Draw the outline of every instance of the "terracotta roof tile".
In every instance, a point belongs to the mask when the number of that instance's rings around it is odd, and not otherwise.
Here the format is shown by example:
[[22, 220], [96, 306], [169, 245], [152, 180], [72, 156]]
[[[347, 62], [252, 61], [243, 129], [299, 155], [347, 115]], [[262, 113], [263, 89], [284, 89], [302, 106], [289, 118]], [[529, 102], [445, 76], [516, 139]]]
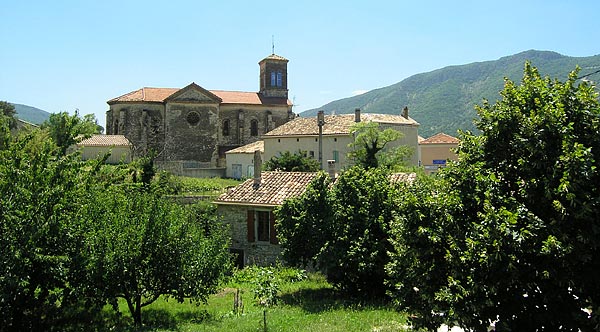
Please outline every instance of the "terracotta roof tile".
[[[265, 136], [277, 136], [300, 135], [318, 135], [317, 117], [313, 117], [307, 118], [303, 117], [299, 117], [284, 124], [265, 134]], [[355, 124], [355, 114], [345, 114], [343, 115], [325, 115], [325, 123], [323, 127], [323, 135], [349, 134], [352, 126]], [[411, 118], [407, 119], [400, 115], [380, 114], [373, 114], [367, 113], [361, 115], [361, 121], [391, 124], [419, 125], [416, 121]]]
[[219, 204], [261, 205], [267, 205], [272, 206], [281, 205], [285, 199], [299, 196], [305, 191], [309, 183], [319, 174], [315, 172], [263, 172], [260, 185], [255, 187], [254, 183], [254, 179], [250, 179], [239, 185], [227, 193], [222, 194], [214, 203]]
[[258, 63], [260, 63], [266, 60], [275, 60], [284, 61], [288, 62], [289, 60], [279, 55], [273, 53], [265, 58]]
[[264, 141], [261, 140], [254, 142], [228, 151], [227, 150], [226, 154], [233, 153], [245, 153], [252, 154], [255, 152], [254, 151], [258, 150], [262, 153], [264, 153]]
[[[223, 104], [238, 104], [261, 105], [265, 104], [272, 105], [278, 105], [282, 104], [290, 106], [293, 104], [286, 98], [261, 98], [260, 94], [255, 92], [226, 91], [220, 90], [208, 90], [221, 99]], [[161, 88], [145, 87], [112, 99], [107, 102], [110, 104], [120, 102], [164, 102], [168, 97], [181, 90], [177, 88]]]
[[437, 134], [419, 142], [419, 144], [458, 144], [459, 140], [456, 138], [452, 136], [448, 135], [444, 133], [439, 133]]
[[401, 173], [394, 173], [390, 175], [390, 182], [393, 183], [397, 183], [401, 182], [412, 183], [416, 178], [416, 173], [405, 173], [399, 172]]
[[91, 137], [83, 140], [76, 145], [80, 146], [132, 146], [131, 142], [123, 135], [92, 135]]

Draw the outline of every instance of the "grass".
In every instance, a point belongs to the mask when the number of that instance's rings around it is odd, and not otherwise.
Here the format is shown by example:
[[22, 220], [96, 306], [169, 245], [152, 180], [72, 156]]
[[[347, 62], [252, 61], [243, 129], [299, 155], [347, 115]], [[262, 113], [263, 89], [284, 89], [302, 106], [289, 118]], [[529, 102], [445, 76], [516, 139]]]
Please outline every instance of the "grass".
[[[406, 315], [396, 312], [383, 302], [367, 302], [340, 296], [326, 281], [321, 274], [310, 274], [302, 280], [283, 279], [280, 283], [277, 305], [267, 310], [267, 319], [268, 331], [317, 331], [321, 332], [372, 331], [406, 331]], [[180, 303], [162, 298], [143, 309], [144, 327], [135, 328], [124, 303], [120, 303], [121, 317], [117, 317], [109, 307], [105, 311], [105, 321], [114, 322], [105, 327], [107, 331], [176, 331], [180, 332], [193, 331], [262, 331], [263, 308], [253, 304], [253, 284], [249, 278], [234, 278], [223, 287], [221, 292], [210, 297], [207, 304]], [[234, 294], [239, 288], [244, 305], [243, 312], [234, 313], [233, 308]]]

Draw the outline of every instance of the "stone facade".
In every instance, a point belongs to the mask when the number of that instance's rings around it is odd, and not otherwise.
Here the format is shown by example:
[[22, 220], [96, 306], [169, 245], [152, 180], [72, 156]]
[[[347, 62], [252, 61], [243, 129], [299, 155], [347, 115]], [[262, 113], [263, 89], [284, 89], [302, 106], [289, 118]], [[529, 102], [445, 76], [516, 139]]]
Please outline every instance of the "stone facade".
[[107, 134], [123, 134], [133, 143], [135, 156], [151, 150], [157, 152], [156, 165], [166, 169], [220, 169], [225, 172], [225, 151], [257, 141], [265, 133], [295, 118], [288, 95], [287, 82], [287, 59], [276, 55], [272, 55], [260, 61], [260, 92], [223, 91], [219, 90], [209, 91], [193, 83], [181, 89], [173, 88], [142, 88], [108, 101], [110, 108], [107, 112], [106, 127]]

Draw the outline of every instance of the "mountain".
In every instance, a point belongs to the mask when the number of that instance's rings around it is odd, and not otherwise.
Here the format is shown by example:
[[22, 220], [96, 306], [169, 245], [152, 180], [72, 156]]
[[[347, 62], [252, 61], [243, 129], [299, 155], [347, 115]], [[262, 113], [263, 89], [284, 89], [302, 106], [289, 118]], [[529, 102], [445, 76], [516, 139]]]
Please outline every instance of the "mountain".
[[[337, 114], [353, 113], [355, 108], [359, 108], [366, 113], [374, 113], [399, 114], [404, 107], [408, 106], [411, 117], [420, 123], [419, 134], [425, 138], [440, 132], [456, 135], [458, 129], [475, 130], [473, 120], [476, 116], [474, 105], [481, 105], [484, 99], [494, 102], [500, 98], [499, 92], [503, 89], [504, 76], [518, 83], [522, 78], [525, 61], [529, 61], [538, 68], [542, 75], [565, 80], [568, 74], [578, 65], [582, 68], [579, 74], [583, 75], [597, 71], [600, 66], [600, 55], [585, 57], [571, 57], [562, 55], [555, 52], [530, 50], [493, 61], [478, 62], [464, 65], [451, 66], [429, 72], [414, 75], [392, 85], [370, 91], [360, 95], [331, 102], [319, 108], [305, 111], [300, 116], [315, 116], [318, 110], [324, 110], [327, 115], [333, 112]], [[586, 78], [593, 80], [600, 79], [600, 72]]]
[[15, 106], [16, 117], [22, 120], [35, 124], [39, 125], [41, 124], [50, 117], [50, 113], [40, 109], [26, 105], [10, 103]]

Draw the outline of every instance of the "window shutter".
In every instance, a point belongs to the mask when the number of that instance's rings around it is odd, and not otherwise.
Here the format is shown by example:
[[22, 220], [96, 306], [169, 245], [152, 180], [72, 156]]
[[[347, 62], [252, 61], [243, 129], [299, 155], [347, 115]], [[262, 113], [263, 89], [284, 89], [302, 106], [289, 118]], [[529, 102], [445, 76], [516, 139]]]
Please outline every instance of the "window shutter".
[[270, 243], [273, 244], [279, 244], [276, 232], [275, 225], [275, 216], [273, 212], [271, 211], [269, 214], [270, 234]]
[[247, 236], [248, 242], [255, 242], [255, 236], [254, 211], [252, 210], [248, 210], [247, 213]]

